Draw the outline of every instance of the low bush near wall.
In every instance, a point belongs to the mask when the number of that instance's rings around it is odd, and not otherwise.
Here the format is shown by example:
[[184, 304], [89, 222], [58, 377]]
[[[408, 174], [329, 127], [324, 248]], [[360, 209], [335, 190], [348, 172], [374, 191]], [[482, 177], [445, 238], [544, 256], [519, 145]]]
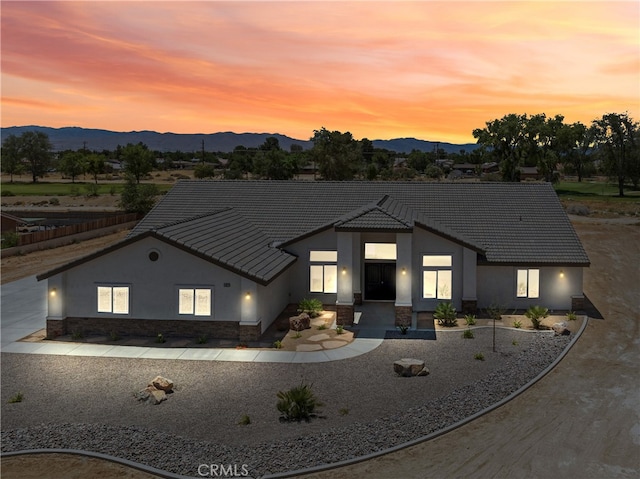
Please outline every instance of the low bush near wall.
[[298, 311], [301, 313], [306, 313], [312, 318], [318, 317], [321, 313], [323, 309], [323, 305], [321, 301], [317, 299], [302, 299], [299, 304]]
[[446, 302], [442, 303], [439, 303], [436, 308], [433, 316], [437, 320], [439, 325], [449, 327], [457, 326], [456, 310], [450, 302]]
[[532, 306], [525, 312], [525, 316], [532, 321], [533, 328], [537, 330], [541, 328], [541, 324], [542, 320], [548, 316], [548, 309], [540, 306]]

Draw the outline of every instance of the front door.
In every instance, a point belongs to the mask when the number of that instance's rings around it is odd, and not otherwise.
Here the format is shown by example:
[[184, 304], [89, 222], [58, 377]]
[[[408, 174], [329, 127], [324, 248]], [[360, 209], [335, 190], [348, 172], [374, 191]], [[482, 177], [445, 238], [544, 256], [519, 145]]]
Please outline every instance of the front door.
[[396, 296], [396, 267], [395, 263], [365, 263], [365, 300], [395, 300]]

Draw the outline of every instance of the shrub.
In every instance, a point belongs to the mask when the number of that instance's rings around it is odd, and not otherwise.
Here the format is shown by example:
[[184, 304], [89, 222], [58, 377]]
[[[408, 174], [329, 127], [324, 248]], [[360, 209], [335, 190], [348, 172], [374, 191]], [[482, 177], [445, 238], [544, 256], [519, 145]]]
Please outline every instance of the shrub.
[[485, 359], [483, 353], [477, 353], [474, 355], [474, 359], [482, 361]]
[[531, 320], [533, 328], [537, 330], [541, 328], [541, 324], [542, 320], [548, 316], [548, 309], [540, 306], [532, 306], [525, 312], [525, 316]]
[[319, 330], [323, 330], [327, 329], [327, 325], [324, 323], [322, 324], [321, 324], [316, 328]]
[[0, 196], [4, 197], [8, 197], [15, 196], [15, 195], [12, 191], [3, 189], [0, 193]]
[[49, 204], [53, 206], [58, 206], [60, 203], [59, 199], [55, 197], [53, 197], [49, 199]]
[[3, 234], [2, 235], [1, 247], [4, 248], [9, 248], [18, 246], [19, 239], [19, 235], [15, 232], [10, 231]]
[[240, 425], [248, 425], [252, 423], [248, 414], [243, 414], [240, 419], [238, 423]]
[[76, 331], [72, 332], [71, 338], [74, 340], [79, 340], [83, 338], [83, 333], [79, 331]]
[[571, 321], [577, 320], [577, 315], [575, 312], [571, 311], [567, 313], [566, 312], [566, 316], [568, 320], [573, 320]]
[[468, 329], [463, 332], [463, 338], [468, 339], [472, 339], [474, 338], [474, 334], [472, 330], [470, 329]]
[[339, 409], [339, 413], [341, 416], [345, 416], [349, 414], [349, 408], [345, 407]]
[[513, 324], [514, 328], [518, 328], [517, 329], [521, 328], [522, 324], [521, 321], [517, 320], [514, 320]]
[[505, 312], [505, 308], [497, 304], [492, 303], [489, 307], [486, 308], [486, 312], [489, 317], [494, 320], [501, 320], [502, 316]]
[[321, 301], [317, 299], [304, 299], [300, 301], [298, 310], [299, 312], [308, 314], [312, 318], [318, 317], [323, 309], [323, 305]]
[[98, 185], [94, 183], [89, 183], [85, 185], [86, 197], [95, 197], [99, 196], [99, 185]]
[[109, 335], [109, 339], [112, 341], [118, 341], [120, 338], [116, 331], [111, 331]]
[[433, 317], [437, 320], [439, 325], [447, 327], [457, 326], [456, 311], [451, 302], [444, 302], [438, 304], [436, 308]]
[[24, 396], [23, 393], [19, 392], [10, 398], [8, 402], [11, 403], [17, 403], [22, 402]]
[[397, 327], [402, 335], [406, 335], [409, 328], [409, 325], [405, 324], [401, 324], [397, 326]]
[[472, 314], [468, 314], [464, 317], [466, 324], [466, 325], [470, 326], [471, 325], [475, 325], [476, 323], [476, 316]]
[[208, 341], [208, 337], [205, 333], [204, 335], [200, 335], [197, 340], [198, 344], [206, 344]]
[[339, 335], [344, 334], [344, 327], [342, 325], [338, 325], [336, 328], [336, 333]]
[[158, 333], [155, 340], [156, 343], [162, 343], [166, 342], [166, 340], [163, 335], [162, 333]]
[[295, 332], [295, 334], [293, 336], [294, 339], [298, 339], [302, 337], [302, 334], [298, 331], [299, 332]]
[[308, 421], [317, 414], [315, 409], [323, 405], [315, 396], [310, 385], [302, 383], [300, 385], [292, 388], [287, 391], [281, 391], [277, 393], [278, 402], [276, 407], [281, 414], [281, 419], [287, 421], [299, 421], [303, 420]]
[[276, 340], [275, 342], [274, 340], [273, 347], [276, 349], [281, 349], [282, 347], [282, 342], [280, 340]]

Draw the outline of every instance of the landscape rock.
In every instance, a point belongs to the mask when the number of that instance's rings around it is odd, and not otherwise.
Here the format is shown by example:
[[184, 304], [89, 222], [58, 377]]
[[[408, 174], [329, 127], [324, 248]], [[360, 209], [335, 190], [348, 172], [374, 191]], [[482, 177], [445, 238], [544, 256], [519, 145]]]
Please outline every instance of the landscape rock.
[[554, 331], [556, 335], [569, 335], [570, 333], [569, 329], [567, 327], [567, 323], [565, 322], [559, 322], [554, 324], [553, 324], [552, 328]]
[[297, 316], [290, 317], [289, 320], [290, 329], [296, 331], [301, 331], [305, 329], [310, 329], [310, 316], [306, 313], [302, 313]]
[[165, 391], [157, 389], [153, 388], [155, 389], [150, 390], [150, 395], [148, 401], [151, 405], [156, 405], [163, 401], [167, 399]]
[[421, 376], [425, 376], [429, 374], [429, 370], [425, 366], [425, 362], [421, 360], [409, 358], [404, 358], [394, 362], [394, 372], [399, 375], [403, 377]]
[[156, 376], [148, 385], [154, 387], [165, 392], [169, 392], [173, 390], [174, 384], [170, 379], [165, 378], [161, 376]]

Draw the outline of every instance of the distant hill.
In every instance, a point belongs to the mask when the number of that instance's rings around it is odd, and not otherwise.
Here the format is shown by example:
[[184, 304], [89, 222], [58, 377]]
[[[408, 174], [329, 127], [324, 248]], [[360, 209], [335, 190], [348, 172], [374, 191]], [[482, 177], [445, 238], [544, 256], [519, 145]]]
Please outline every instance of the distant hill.
[[[1, 140], [12, 134], [18, 136], [27, 131], [41, 131], [47, 134], [55, 151], [70, 149], [75, 150], [83, 148], [84, 143], [89, 150], [113, 150], [119, 145], [142, 142], [152, 150], [163, 151], [201, 151], [203, 140], [205, 151], [231, 152], [237, 145], [252, 148], [261, 146], [267, 137], [277, 137], [281, 148], [289, 150], [292, 144], [300, 145], [304, 150], [313, 147], [312, 141], [295, 139], [281, 134], [263, 133], [243, 133], [223, 132], [208, 134], [189, 134], [161, 133], [149, 131], [116, 132], [107, 130], [72, 127], [54, 128], [38, 126], [16, 126], [4, 128], [0, 131]], [[447, 152], [471, 151], [478, 146], [474, 144], [457, 145], [448, 143], [426, 141], [413, 138], [403, 138], [390, 140], [373, 140], [373, 146], [380, 148], [384, 148], [401, 153], [407, 153], [415, 149], [422, 151], [434, 151], [435, 145]]]

